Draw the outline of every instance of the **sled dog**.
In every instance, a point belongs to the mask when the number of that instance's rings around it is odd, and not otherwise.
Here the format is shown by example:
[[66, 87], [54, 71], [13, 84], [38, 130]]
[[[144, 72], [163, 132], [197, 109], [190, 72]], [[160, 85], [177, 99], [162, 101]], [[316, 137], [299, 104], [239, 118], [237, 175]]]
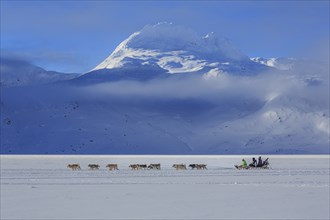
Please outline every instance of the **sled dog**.
[[147, 165], [145, 164], [138, 164], [138, 165], [140, 169], [145, 169], [143, 170], [147, 169]]
[[79, 164], [68, 164], [67, 167], [73, 170], [81, 170], [81, 168]]
[[118, 165], [116, 164], [109, 164], [105, 167], [109, 168], [110, 172], [112, 170], [118, 170]]
[[100, 166], [97, 164], [89, 164], [88, 166], [90, 170], [98, 170]]
[[171, 167], [173, 167], [177, 170], [186, 170], [187, 169], [185, 164], [173, 164], [173, 166]]
[[140, 168], [141, 167], [137, 164], [130, 164], [129, 167], [133, 170], [139, 170]]
[[191, 164], [188, 166], [193, 168], [192, 169], [196, 168], [198, 170], [202, 170], [207, 169], [206, 165], [207, 166], [206, 164]]
[[160, 164], [150, 164], [148, 167], [148, 169], [155, 169], [160, 170], [161, 168]]

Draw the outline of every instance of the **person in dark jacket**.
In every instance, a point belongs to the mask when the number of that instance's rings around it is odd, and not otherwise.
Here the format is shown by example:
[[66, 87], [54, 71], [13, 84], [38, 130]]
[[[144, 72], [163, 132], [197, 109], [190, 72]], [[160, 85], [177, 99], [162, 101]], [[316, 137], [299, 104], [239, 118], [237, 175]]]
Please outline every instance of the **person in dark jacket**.
[[252, 161], [253, 162], [248, 165], [251, 167], [256, 167], [257, 165], [257, 161], [253, 156]]
[[262, 167], [263, 166], [263, 162], [260, 155], [258, 159], [257, 167]]

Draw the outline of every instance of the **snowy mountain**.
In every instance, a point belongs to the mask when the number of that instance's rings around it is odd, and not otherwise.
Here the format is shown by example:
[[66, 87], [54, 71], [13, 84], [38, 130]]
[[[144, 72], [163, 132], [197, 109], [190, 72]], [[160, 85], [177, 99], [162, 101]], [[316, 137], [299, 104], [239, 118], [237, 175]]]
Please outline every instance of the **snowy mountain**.
[[141, 30], [134, 33], [125, 40], [115, 49], [111, 55], [98, 65], [90, 72], [81, 77], [81, 79], [89, 79], [98, 82], [107, 80], [132, 79], [147, 79], [158, 78], [159, 76], [168, 77], [168, 75], [180, 73], [194, 73], [204, 75], [207, 77], [225, 72], [238, 75], [252, 75], [270, 70], [265, 66], [252, 61], [238, 49], [227, 39], [223, 37], [218, 37], [212, 32], [204, 36], [200, 36], [191, 29], [169, 23], [159, 23], [155, 25], [147, 25]]
[[[213, 33], [201, 38], [190, 29], [167, 23], [161, 23], [156, 25], [148, 25], [122, 42], [109, 57], [92, 71], [77, 78], [60, 83], [22, 87], [1, 87], [1, 153], [62, 154], [262, 154], [310, 154], [329, 153], [329, 65], [322, 63], [306, 63], [302, 61], [291, 69], [282, 70], [273, 61], [272, 68], [266, 59], [251, 59], [235, 48], [227, 39], [216, 37]], [[29, 68], [22, 68], [22, 73], [29, 73]]]
[[30, 85], [37, 85], [72, 79], [80, 75], [77, 74], [69, 74], [61, 73], [53, 71], [47, 71], [28, 62], [11, 58], [6, 58], [2, 57], [1, 60], [0, 70], [1, 74], [0, 81], [2, 87], [14, 87]]

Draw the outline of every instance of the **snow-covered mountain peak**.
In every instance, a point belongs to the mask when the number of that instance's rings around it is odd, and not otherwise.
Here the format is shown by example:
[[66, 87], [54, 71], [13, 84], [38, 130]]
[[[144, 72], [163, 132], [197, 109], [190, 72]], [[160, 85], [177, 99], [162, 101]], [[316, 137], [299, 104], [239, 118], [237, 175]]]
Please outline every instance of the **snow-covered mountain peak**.
[[213, 31], [204, 36], [198, 34], [190, 28], [166, 22], [162, 22], [154, 25], [147, 25], [139, 31], [132, 34], [117, 47], [112, 54], [93, 70], [108, 69], [115, 69], [127, 67], [142, 66], [158, 66], [166, 72], [171, 73], [181, 73], [192, 72], [207, 73], [211, 69], [216, 68], [224, 72], [228, 72], [242, 74], [254, 74], [266, 69], [264, 65], [257, 64], [253, 62], [243, 53], [232, 44], [227, 38], [217, 36]]
[[201, 39], [194, 31], [189, 28], [177, 25], [171, 23], [163, 22], [153, 25], [147, 25], [142, 29], [138, 32], [136, 32], [130, 36], [128, 41], [126, 41], [126, 47], [128, 48], [143, 49], [165, 51], [181, 50], [184, 48], [188, 48], [194, 45], [201, 43]]
[[202, 37], [190, 28], [171, 23], [163, 22], [153, 25], [147, 25], [141, 30], [131, 35], [118, 49], [125, 48], [138, 49], [155, 50], [164, 52], [173, 51], [183, 51], [195, 52], [199, 54], [217, 56], [235, 59], [239, 59], [246, 58], [246, 56], [231, 44], [227, 38], [219, 37], [213, 32], [208, 33], [206, 36]]

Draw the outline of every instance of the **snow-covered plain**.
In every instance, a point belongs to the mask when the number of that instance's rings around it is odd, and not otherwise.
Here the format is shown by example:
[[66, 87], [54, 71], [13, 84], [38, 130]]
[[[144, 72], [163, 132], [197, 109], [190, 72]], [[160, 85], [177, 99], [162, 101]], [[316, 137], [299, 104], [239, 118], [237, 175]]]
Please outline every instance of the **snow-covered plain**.
[[[233, 169], [233, 165], [239, 163], [243, 157], [250, 161], [251, 156], [111, 156], [77, 156], [66, 156], [1, 155], [1, 219], [329, 219], [329, 155], [269, 156], [272, 170], [247, 170], [241, 171]], [[204, 163], [208, 164], [208, 170], [192, 170], [176, 171], [171, 166], [175, 163]], [[161, 163], [162, 170], [147, 170], [131, 171], [128, 166], [132, 163]], [[78, 171], [72, 171], [66, 168], [68, 163], [80, 163], [82, 170]], [[104, 167], [109, 163], [116, 163], [120, 166], [118, 171], [109, 171]], [[100, 170], [91, 171], [86, 168], [89, 163], [96, 163], [101, 166]]]

